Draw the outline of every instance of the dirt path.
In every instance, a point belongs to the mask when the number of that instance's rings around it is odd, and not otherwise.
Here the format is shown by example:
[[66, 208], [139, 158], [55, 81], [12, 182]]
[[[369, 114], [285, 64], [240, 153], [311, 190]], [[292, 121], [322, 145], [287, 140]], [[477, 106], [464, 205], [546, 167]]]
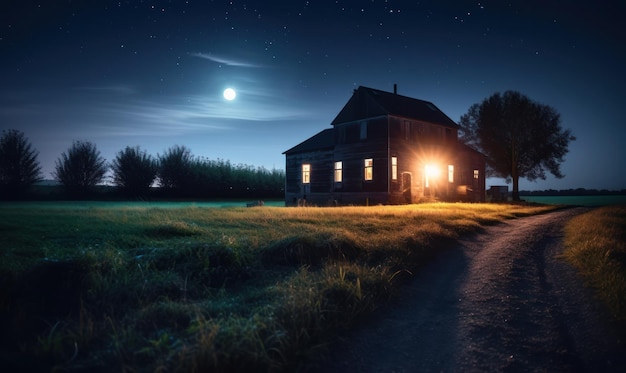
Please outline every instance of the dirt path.
[[587, 210], [581, 209], [567, 209], [548, 214], [512, 220], [486, 229], [483, 233], [466, 238], [418, 274], [402, 295], [388, 307], [379, 311], [373, 320], [349, 335], [344, 336], [332, 349], [328, 362], [320, 364], [313, 370], [326, 373], [340, 372], [511, 371], [548, 371], [552, 372], [591, 371], [626, 371], [626, 348], [618, 343], [604, 316], [604, 311], [583, 286], [572, 268], [555, 256], [562, 250], [562, 227], [568, 219]]

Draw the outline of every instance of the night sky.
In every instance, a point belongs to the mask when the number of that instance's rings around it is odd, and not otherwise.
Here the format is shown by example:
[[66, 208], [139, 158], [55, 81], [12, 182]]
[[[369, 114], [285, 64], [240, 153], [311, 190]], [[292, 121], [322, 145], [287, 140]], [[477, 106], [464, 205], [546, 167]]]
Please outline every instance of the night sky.
[[[338, 1], [50, 1], [14, 0], [0, 6], [0, 129], [20, 129], [38, 151], [45, 178], [49, 178], [57, 158], [76, 140], [92, 141], [109, 162], [124, 147], [138, 145], [154, 156], [174, 145], [185, 145], [197, 156], [283, 170], [285, 160], [281, 153], [327, 127], [359, 85], [391, 91], [395, 82], [401, 95], [431, 101], [456, 122], [472, 106], [496, 92], [516, 90], [541, 103], [554, 107], [561, 115], [563, 127], [571, 129], [576, 137], [562, 167], [565, 178], [520, 183], [521, 190], [584, 188], [626, 189], [625, 104], [626, 30], [622, 25], [626, 7], [624, 1], [400, 1], [388, 0]], [[228, 86], [236, 90], [237, 97], [230, 102], [221, 95]], [[489, 179], [487, 185], [503, 184], [502, 179]]]

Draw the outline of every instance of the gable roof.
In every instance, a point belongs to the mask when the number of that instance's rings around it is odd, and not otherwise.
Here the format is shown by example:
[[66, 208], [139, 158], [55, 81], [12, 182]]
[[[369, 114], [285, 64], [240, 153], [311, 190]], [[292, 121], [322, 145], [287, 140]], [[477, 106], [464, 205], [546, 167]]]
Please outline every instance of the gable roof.
[[354, 91], [353, 95], [331, 124], [336, 125], [342, 123], [351, 122], [374, 117], [386, 115], [390, 115], [409, 118], [417, 120], [445, 126], [457, 128], [457, 124], [433, 104], [429, 102], [375, 89], [361, 86]]
[[310, 138], [282, 153], [285, 154], [290, 154], [310, 151], [317, 150], [328, 149], [333, 148], [334, 144], [334, 139], [333, 128], [323, 130]]

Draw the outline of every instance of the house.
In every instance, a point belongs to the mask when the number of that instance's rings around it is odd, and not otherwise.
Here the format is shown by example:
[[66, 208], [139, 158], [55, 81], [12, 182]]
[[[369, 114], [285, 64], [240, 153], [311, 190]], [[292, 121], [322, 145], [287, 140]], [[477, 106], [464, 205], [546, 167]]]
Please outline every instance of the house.
[[285, 204], [291, 206], [305, 203], [312, 205], [357, 205], [418, 203], [424, 201], [464, 201], [481, 202], [485, 200], [485, 160], [484, 155], [458, 141], [458, 125], [430, 102], [399, 95], [395, 86], [393, 93], [360, 86], [331, 123], [332, 128], [325, 129], [283, 153], [286, 157], [286, 171]]

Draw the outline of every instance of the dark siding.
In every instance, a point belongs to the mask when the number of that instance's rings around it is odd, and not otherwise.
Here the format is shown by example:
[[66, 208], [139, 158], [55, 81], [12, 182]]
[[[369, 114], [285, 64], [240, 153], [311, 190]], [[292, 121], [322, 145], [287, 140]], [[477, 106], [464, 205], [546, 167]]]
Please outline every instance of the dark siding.
[[[288, 206], [297, 204], [297, 200], [306, 198], [307, 203], [321, 205], [326, 204], [332, 187], [332, 181], [334, 164], [332, 150], [315, 151], [300, 153], [286, 155], [286, 178], [285, 201], [286, 205]], [[302, 185], [302, 164], [311, 164], [310, 184], [307, 186]]]
[[[386, 139], [380, 139], [366, 142], [362, 142], [350, 144], [336, 145], [334, 159], [343, 162], [344, 180], [342, 184], [342, 190], [345, 192], [357, 192], [370, 191], [387, 192], [387, 186], [388, 169], [387, 162], [387, 143]], [[369, 158], [373, 159], [373, 181], [368, 181], [364, 180], [364, 160]]]
[[[457, 155], [458, 173], [458, 199], [470, 202], [485, 202], [485, 184], [486, 180], [485, 169], [485, 160], [484, 156], [477, 152], [460, 145]], [[474, 178], [474, 170], [479, 170], [479, 179]]]

